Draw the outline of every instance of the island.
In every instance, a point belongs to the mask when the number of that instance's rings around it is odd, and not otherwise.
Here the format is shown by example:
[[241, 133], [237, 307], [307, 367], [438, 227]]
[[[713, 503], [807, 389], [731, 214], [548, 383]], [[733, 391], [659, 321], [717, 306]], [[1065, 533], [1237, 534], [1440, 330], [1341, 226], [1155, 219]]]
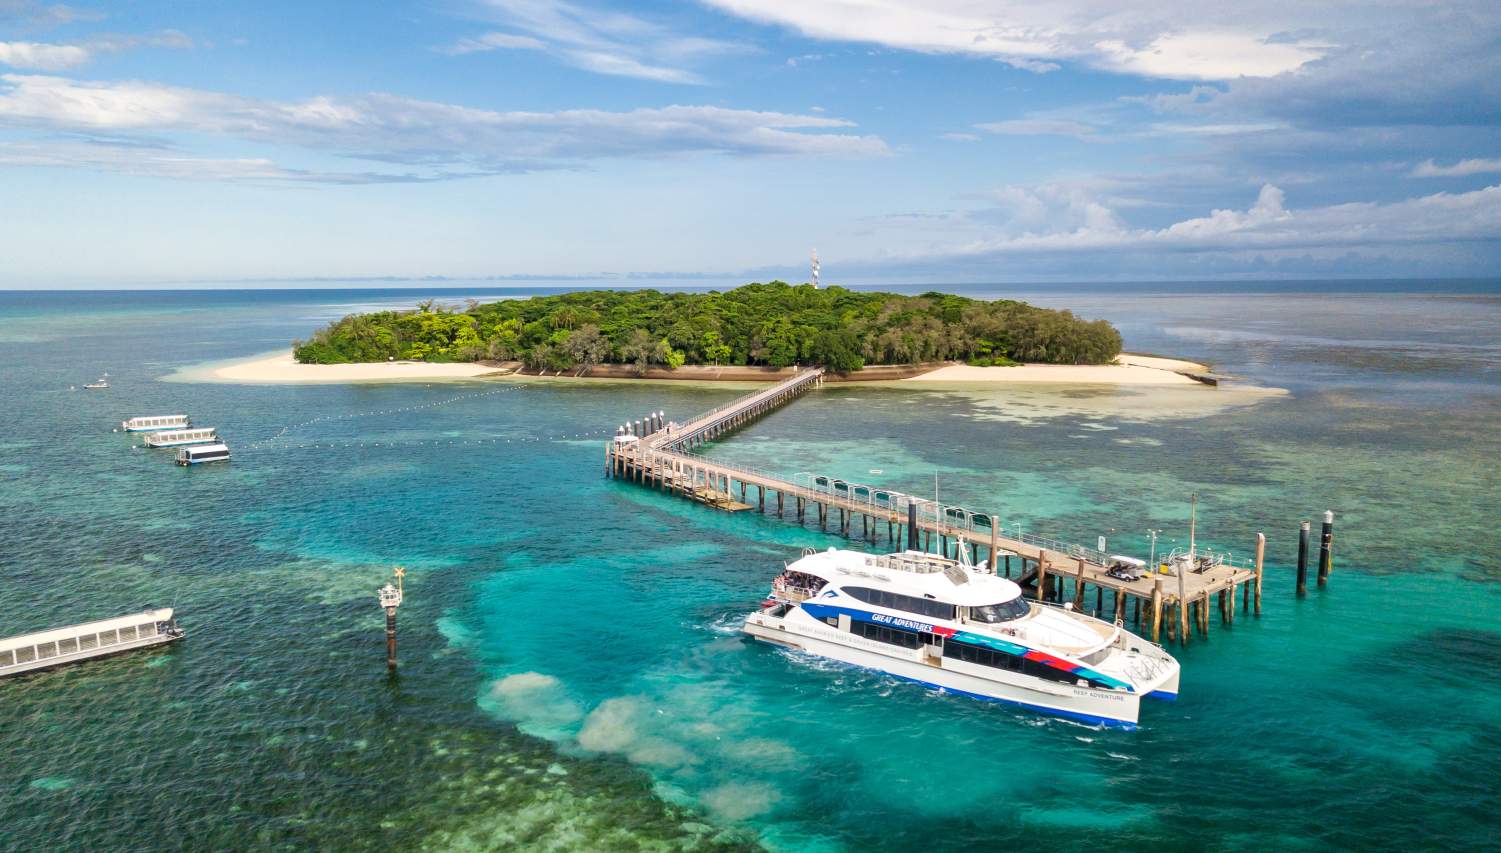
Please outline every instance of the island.
[[816, 363], [840, 375], [861, 372], [869, 366], [929, 365], [958, 362], [975, 368], [1024, 364], [1107, 365], [1122, 352], [1120, 333], [1106, 321], [1081, 319], [1068, 310], [1045, 309], [1014, 300], [985, 301], [937, 291], [915, 296], [775, 282], [750, 284], [722, 292], [663, 292], [655, 290], [592, 290], [447, 308], [426, 300], [411, 311], [387, 311], [347, 316], [318, 331], [308, 340], [293, 343], [296, 362], [323, 365], [399, 361], [442, 363], [516, 363], [523, 372], [584, 376], [622, 372], [642, 376], [655, 369], [675, 370], [686, 366], [772, 370]]

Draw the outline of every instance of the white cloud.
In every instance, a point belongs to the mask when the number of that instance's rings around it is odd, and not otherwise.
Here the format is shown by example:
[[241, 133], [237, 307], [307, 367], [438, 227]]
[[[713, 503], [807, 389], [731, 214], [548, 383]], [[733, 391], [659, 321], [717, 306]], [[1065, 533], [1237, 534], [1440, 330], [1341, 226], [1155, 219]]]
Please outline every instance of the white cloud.
[[414, 175], [371, 172], [332, 172], [285, 168], [266, 158], [211, 158], [190, 156], [172, 149], [150, 146], [111, 144], [107, 142], [73, 143], [48, 142], [44, 143], [0, 143], [0, 166], [83, 169], [121, 175], [196, 181], [228, 181], [273, 184], [357, 184], [418, 182], [426, 179]]
[[687, 84], [698, 84], [704, 82], [697, 74], [680, 69], [646, 64], [628, 56], [602, 51], [579, 50], [570, 52], [569, 56], [575, 66], [581, 69], [598, 73], [664, 82]]
[[1148, 132], [1154, 135], [1222, 136], [1230, 136], [1251, 133], [1258, 133], [1282, 129], [1284, 125], [1268, 122], [1246, 123], [1214, 123], [1200, 124], [1178, 123], [1154, 123]]
[[1288, 209], [1282, 189], [1265, 184], [1248, 210], [1223, 209], [1154, 229], [1126, 227], [1111, 210], [1075, 189], [1064, 187], [1003, 188], [987, 196], [996, 204], [991, 216], [1002, 221], [989, 235], [965, 245], [937, 251], [931, 255], [958, 257], [1043, 253], [1090, 253], [1141, 250], [1159, 252], [1305, 251], [1338, 248], [1382, 248], [1406, 244], [1439, 244], [1475, 241], [1501, 241], [1501, 184], [1461, 194], [1441, 193], [1387, 203], [1362, 202], [1301, 209]]
[[499, 32], [488, 32], [477, 37], [461, 39], [442, 51], [451, 55], [458, 55], [502, 49], [523, 49], [538, 50], [545, 49], [546, 45], [541, 41], [531, 37]]
[[1082, 138], [1095, 133], [1097, 129], [1093, 126], [1076, 121], [1057, 119], [1037, 119], [1017, 119], [977, 124], [975, 127], [989, 133], [1004, 135], [1062, 135]]
[[89, 82], [48, 76], [0, 74], [0, 126], [94, 134], [191, 132], [232, 137], [253, 142], [297, 146], [322, 153], [420, 167], [428, 178], [561, 167], [591, 159], [611, 157], [655, 157], [686, 154], [865, 157], [889, 153], [880, 138], [846, 133], [851, 123], [837, 118], [701, 106], [673, 106], [625, 111], [571, 110], [552, 112], [500, 112], [376, 93], [351, 97], [316, 97], [287, 103], [142, 82]]
[[154, 47], [184, 49], [193, 47], [193, 41], [182, 33], [174, 30], [168, 30], [157, 34], [144, 36], [106, 35], [95, 37], [81, 44], [59, 44], [28, 42], [0, 42], [0, 64], [20, 69], [47, 71], [62, 71], [86, 64], [101, 54], [116, 53], [140, 47]]
[[790, 27], [809, 37], [874, 44], [931, 53], [951, 53], [998, 59], [1029, 70], [1052, 71], [1058, 61], [1075, 61], [1110, 71], [1184, 80], [1225, 80], [1243, 77], [1266, 77], [1293, 71], [1324, 55], [1331, 45], [1323, 39], [1286, 37], [1288, 31], [1339, 18], [1329, 4], [1311, 3], [1299, 10], [1274, 2], [1221, 4], [1172, 0], [1126, 9], [1113, 0], [798, 0], [703, 0], [710, 5], [755, 21]]
[[1438, 166], [1432, 158], [1417, 165], [1411, 173], [1412, 177], [1455, 177], [1497, 173], [1501, 173], [1501, 158], [1476, 158], [1461, 160], [1450, 166]]
[[33, 0], [0, 0], [0, 21], [40, 27], [61, 25], [78, 21], [91, 21], [100, 19], [104, 15], [91, 10], [83, 10], [61, 4], [44, 5]]
[[974, 142], [979, 141], [981, 137], [975, 134], [959, 132], [941, 133], [940, 138], [945, 140], [959, 142]]
[[481, 4], [482, 14], [522, 33], [496, 31], [461, 40], [442, 50], [455, 55], [498, 49], [530, 49], [547, 51], [573, 67], [596, 73], [679, 84], [703, 84], [701, 76], [683, 65], [712, 56], [747, 50], [743, 45], [697, 36], [685, 36], [635, 15], [597, 9], [558, 0], [489, 0]]
[[90, 55], [88, 51], [76, 45], [52, 44], [29, 42], [0, 42], [0, 64], [8, 65], [15, 68], [50, 71], [63, 70], [79, 66], [89, 61]]

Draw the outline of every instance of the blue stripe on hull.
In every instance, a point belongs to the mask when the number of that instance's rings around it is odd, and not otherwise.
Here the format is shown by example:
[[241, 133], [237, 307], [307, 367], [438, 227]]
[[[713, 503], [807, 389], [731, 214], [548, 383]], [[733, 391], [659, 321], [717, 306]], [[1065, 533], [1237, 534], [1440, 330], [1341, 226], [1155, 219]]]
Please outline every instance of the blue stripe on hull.
[[1147, 697], [1165, 701], [1176, 701], [1179, 693], [1160, 690], [1147, 693]]
[[[1033, 704], [1018, 700], [980, 694], [900, 675], [884, 670], [818, 655], [822, 659], [828, 660], [888, 676], [900, 680], [925, 686], [936, 691], [956, 694], [978, 700], [1008, 704], [1054, 716], [1059, 716], [1094, 725], [1101, 725], [1131, 730], [1137, 729], [1138, 724], [1120, 719], [1100, 717]], [[769, 645], [779, 645], [770, 641], [759, 638], [752, 634], [746, 634], [751, 638], [765, 642]], [[814, 652], [805, 652], [809, 654], [818, 654]]]

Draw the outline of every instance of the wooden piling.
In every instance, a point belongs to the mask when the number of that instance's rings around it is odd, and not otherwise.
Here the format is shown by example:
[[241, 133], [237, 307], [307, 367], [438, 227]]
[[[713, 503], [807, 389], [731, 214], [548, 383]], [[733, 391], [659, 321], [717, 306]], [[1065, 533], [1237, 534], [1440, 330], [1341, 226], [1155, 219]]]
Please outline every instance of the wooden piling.
[[[989, 572], [993, 575], [997, 574], [998, 548], [998, 531], [992, 521], [990, 543], [990, 547], [988, 556]], [[1008, 576], [1009, 574], [1009, 564], [1008, 566]]]
[[1254, 589], [1254, 615], [1259, 616], [1261, 612], [1262, 586], [1265, 547], [1266, 539], [1264, 533], [1258, 532], [1255, 550], [1255, 557], [1254, 568], [1255, 572]]
[[1300, 596], [1306, 594], [1307, 564], [1311, 524], [1308, 520], [1300, 523], [1299, 545], [1296, 580], [1296, 593]]
[[1186, 645], [1189, 641], [1189, 616], [1188, 612], [1189, 602], [1183, 598], [1180, 591], [1177, 604], [1177, 620], [1178, 638], [1180, 642]]
[[1329, 576], [1332, 571], [1332, 544], [1334, 515], [1332, 511], [1325, 511], [1321, 534], [1321, 541], [1317, 584], [1321, 588], [1327, 585]]
[[1038, 561], [1037, 584], [1037, 600], [1041, 601], [1045, 600], [1046, 592], [1047, 568], [1047, 562], [1045, 557], [1040, 557]]
[[1151, 603], [1151, 619], [1152, 623], [1151, 632], [1153, 643], [1160, 643], [1160, 636], [1162, 621], [1163, 584], [1161, 576], [1154, 579]]
[[1073, 601], [1075, 610], [1082, 610], [1085, 590], [1085, 562], [1081, 557], [1077, 561], [1076, 573], [1074, 585], [1074, 597]]

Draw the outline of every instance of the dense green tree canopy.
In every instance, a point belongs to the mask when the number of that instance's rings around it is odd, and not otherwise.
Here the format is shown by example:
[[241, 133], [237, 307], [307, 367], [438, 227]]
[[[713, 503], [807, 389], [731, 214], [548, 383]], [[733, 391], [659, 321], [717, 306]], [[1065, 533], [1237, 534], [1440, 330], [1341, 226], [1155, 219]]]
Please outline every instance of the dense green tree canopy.
[[426, 302], [409, 312], [382, 312], [344, 317], [294, 346], [297, 360], [308, 364], [416, 359], [432, 361], [519, 360], [539, 369], [564, 370], [608, 363], [677, 367], [683, 364], [764, 365], [822, 364], [836, 371], [851, 371], [868, 364], [896, 364], [948, 360], [985, 364], [1024, 362], [1091, 364], [1110, 362], [1121, 350], [1121, 337], [1106, 321], [1084, 321], [1070, 312], [1040, 308], [1012, 300], [983, 301], [937, 291], [913, 296], [773, 282], [705, 293], [596, 290], [446, 308]]

